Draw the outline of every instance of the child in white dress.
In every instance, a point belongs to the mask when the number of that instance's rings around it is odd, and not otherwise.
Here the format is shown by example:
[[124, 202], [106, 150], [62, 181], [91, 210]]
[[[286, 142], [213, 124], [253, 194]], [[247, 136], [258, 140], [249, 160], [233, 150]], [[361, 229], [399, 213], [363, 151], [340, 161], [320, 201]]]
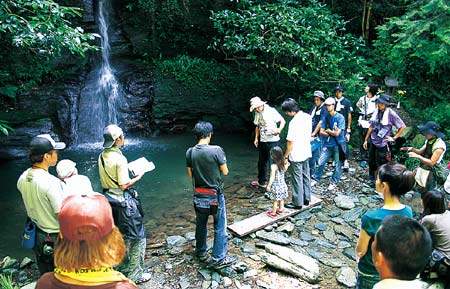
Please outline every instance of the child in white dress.
[[270, 155], [272, 162], [269, 182], [268, 183], [266, 189], [268, 198], [273, 201], [272, 211], [268, 211], [267, 215], [271, 217], [275, 217], [279, 214], [283, 213], [285, 199], [288, 197], [288, 189], [287, 185], [285, 181], [285, 173], [289, 164], [285, 161], [283, 152], [280, 147], [276, 146], [270, 150]]

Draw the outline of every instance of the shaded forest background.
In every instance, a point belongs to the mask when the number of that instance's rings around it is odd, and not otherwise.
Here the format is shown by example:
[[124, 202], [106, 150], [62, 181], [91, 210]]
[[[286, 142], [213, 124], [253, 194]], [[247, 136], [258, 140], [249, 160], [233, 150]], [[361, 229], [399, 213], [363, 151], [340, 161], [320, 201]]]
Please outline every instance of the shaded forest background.
[[[304, 108], [310, 107], [312, 91], [319, 89], [331, 96], [333, 87], [339, 84], [346, 88], [346, 95], [354, 102], [360, 97], [367, 82], [377, 82], [408, 110], [417, 121], [432, 120], [439, 122], [450, 136], [450, 107], [448, 93], [450, 89], [450, 5], [446, 0], [351, 0], [347, 1], [325, 0], [244, 1], [230, 0], [131, 0], [114, 2], [120, 25], [129, 37], [132, 58], [146, 66], [153, 74], [172, 78], [183, 85], [222, 98], [233, 96], [233, 101], [241, 101], [246, 110], [249, 97], [257, 95], [276, 105], [288, 96], [298, 99]], [[83, 1], [17, 0], [5, 0], [0, 3], [0, 103], [3, 107], [0, 116], [0, 131], [5, 135], [15, 127], [8, 120], [8, 112], [14, 110], [17, 96], [46, 82], [56, 82], [88, 65], [90, 56], [97, 49], [98, 37], [94, 30], [83, 24]], [[386, 76], [396, 78], [399, 85], [395, 89], [384, 86]]]

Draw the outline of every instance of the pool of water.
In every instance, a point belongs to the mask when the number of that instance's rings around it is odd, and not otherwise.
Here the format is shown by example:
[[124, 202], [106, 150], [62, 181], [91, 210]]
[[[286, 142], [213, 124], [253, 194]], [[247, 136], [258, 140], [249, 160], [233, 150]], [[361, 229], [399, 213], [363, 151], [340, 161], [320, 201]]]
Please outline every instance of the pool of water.
[[[128, 160], [131, 161], [143, 156], [154, 162], [156, 169], [146, 174], [136, 186], [141, 195], [143, 202], [147, 230], [164, 230], [161, 226], [165, 213], [180, 212], [192, 209], [192, 184], [186, 173], [185, 154], [186, 149], [196, 143], [195, 138], [189, 134], [166, 136], [153, 138], [139, 139], [126, 138], [123, 151]], [[20, 193], [16, 187], [17, 179], [24, 170], [30, 166], [28, 159], [24, 159], [0, 164], [0, 178], [2, 186], [0, 197], [0, 224], [2, 231], [0, 238], [0, 257], [8, 255], [18, 258], [27, 256], [33, 257], [32, 251], [20, 248], [20, 235], [24, 225], [26, 214]], [[227, 156], [230, 173], [225, 178], [225, 186], [234, 179], [251, 174], [256, 174], [257, 150], [253, 147], [251, 135], [226, 135], [214, 134], [211, 144], [217, 144], [223, 147]], [[101, 191], [97, 162], [98, 155], [101, 151], [101, 143], [98, 143], [64, 150], [59, 154], [59, 159], [67, 158], [76, 162], [79, 173], [89, 177], [96, 191]], [[49, 172], [56, 175], [54, 166]]]

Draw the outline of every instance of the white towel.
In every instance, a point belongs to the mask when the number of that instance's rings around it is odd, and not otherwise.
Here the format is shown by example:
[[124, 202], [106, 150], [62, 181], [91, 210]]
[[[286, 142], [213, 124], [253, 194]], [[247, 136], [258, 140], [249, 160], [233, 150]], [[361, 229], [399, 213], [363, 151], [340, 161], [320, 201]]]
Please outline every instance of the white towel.
[[[383, 125], [387, 125], [389, 124], [388, 120], [389, 118], [390, 108], [386, 108], [384, 112], [382, 120], [381, 119], [381, 124]], [[372, 116], [370, 120], [373, 122], [377, 122], [378, 121], [378, 117], [379, 109], [376, 109]]]

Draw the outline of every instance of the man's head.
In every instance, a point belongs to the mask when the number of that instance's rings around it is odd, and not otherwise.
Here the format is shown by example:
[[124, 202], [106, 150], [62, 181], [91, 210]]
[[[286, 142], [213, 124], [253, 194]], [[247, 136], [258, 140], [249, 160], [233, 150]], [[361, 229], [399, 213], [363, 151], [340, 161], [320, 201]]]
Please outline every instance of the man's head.
[[197, 140], [204, 139], [208, 137], [211, 137], [213, 133], [213, 125], [209, 122], [200, 121], [194, 126], [193, 131], [197, 139]]
[[266, 102], [262, 101], [259, 97], [254, 97], [250, 99], [250, 112], [252, 112], [256, 109], [257, 112], [261, 112], [263, 109]]
[[372, 259], [375, 266], [380, 275], [381, 279], [392, 278], [403, 280], [413, 280], [423, 270], [431, 255], [432, 249], [432, 241], [429, 233], [426, 228], [416, 221], [402, 215], [392, 215], [385, 218], [375, 236], [372, 246]]
[[105, 127], [103, 134], [104, 140], [103, 147], [106, 148], [110, 148], [114, 146], [123, 145], [124, 137], [123, 138], [124, 135], [122, 129], [116, 125], [112, 124]]
[[43, 162], [47, 162], [49, 166], [54, 166], [58, 160], [57, 150], [63, 150], [66, 146], [64, 142], [55, 142], [52, 137], [48, 134], [42, 134], [36, 136], [32, 138], [29, 145], [30, 159], [33, 164]]
[[325, 105], [328, 112], [330, 113], [334, 112], [335, 108], [335, 104], [336, 102], [334, 98], [330, 97], [328, 97], [325, 101]]
[[318, 107], [322, 105], [322, 104], [325, 100], [324, 93], [322, 91], [318, 90], [313, 92], [313, 100], [316, 107]]
[[386, 94], [380, 94], [377, 99], [374, 100], [374, 101], [377, 105], [377, 106], [380, 111], [384, 111], [386, 108], [390, 106], [390, 102], [391, 96]]
[[371, 97], [375, 96], [378, 92], [379, 88], [379, 85], [375, 83], [370, 82], [366, 85], [365, 90], [366, 94], [370, 97]]
[[292, 116], [296, 114], [300, 109], [299, 110], [298, 104], [294, 99], [290, 98], [288, 98], [282, 103], [281, 107], [283, 112], [290, 116]]
[[343, 96], [344, 89], [341, 85], [337, 85], [339, 86], [335, 87], [334, 92], [335, 96], [339, 99]]

